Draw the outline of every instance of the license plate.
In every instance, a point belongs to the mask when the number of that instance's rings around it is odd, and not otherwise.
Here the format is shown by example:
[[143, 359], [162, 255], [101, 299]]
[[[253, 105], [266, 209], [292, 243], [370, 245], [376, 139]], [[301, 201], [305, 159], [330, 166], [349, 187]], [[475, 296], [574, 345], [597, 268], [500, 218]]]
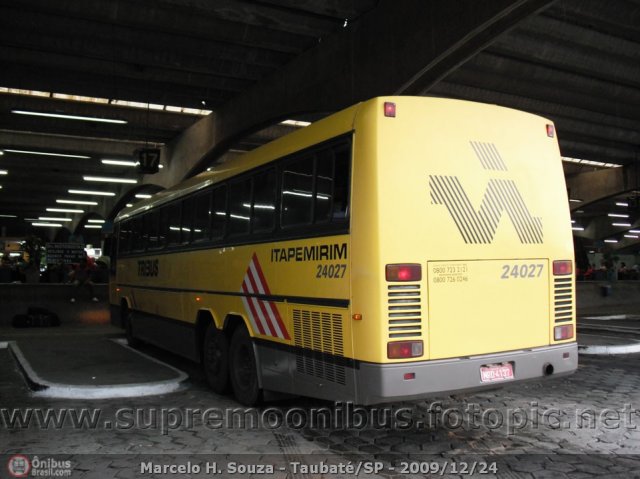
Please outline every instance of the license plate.
[[484, 366], [480, 367], [481, 382], [495, 382], [509, 380], [514, 379], [513, 370], [512, 364], [508, 363], [504, 364], [500, 364]]

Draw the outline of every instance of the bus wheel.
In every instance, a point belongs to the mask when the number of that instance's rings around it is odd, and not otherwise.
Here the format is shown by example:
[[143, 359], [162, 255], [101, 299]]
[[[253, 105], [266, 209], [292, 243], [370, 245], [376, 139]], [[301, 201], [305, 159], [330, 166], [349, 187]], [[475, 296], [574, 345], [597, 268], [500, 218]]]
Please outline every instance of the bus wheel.
[[229, 391], [229, 343], [225, 334], [216, 328], [214, 324], [210, 324], [206, 331], [205, 335], [203, 351], [203, 365], [206, 377], [209, 384], [213, 391], [219, 394], [223, 394]]
[[140, 345], [140, 340], [133, 335], [132, 314], [128, 307], [124, 306], [122, 308], [122, 317], [124, 325], [127, 343], [129, 347], [135, 348]]
[[230, 377], [234, 395], [239, 402], [247, 406], [253, 406], [259, 402], [261, 393], [258, 382], [256, 363], [252, 342], [248, 332], [244, 326], [239, 326], [234, 332], [231, 340], [230, 349]]

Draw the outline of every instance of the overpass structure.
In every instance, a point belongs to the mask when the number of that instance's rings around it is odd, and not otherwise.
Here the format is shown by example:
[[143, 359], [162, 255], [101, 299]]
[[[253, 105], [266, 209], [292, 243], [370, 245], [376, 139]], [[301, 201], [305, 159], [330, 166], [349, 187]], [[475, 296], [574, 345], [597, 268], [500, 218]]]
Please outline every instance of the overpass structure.
[[[576, 236], [590, 248], [600, 248], [605, 238], [616, 238], [615, 248], [635, 254], [640, 247], [638, 240], [624, 235], [635, 226], [640, 191], [637, 165], [640, 141], [640, 7], [636, 0], [617, 0], [614, 7], [604, 0], [495, 0], [491, 2], [402, 0], [305, 1], [177, 0], [64, 1], [28, 0], [18, 3], [0, 0], [0, 123], [0, 169], [8, 172], [0, 178], [0, 224], [5, 235], [22, 235], [37, 231], [62, 239], [72, 233], [99, 240], [99, 229], [87, 229], [89, 219], [109, 219], [138, 195], [150, 194], [299, 127], [299, 123], [282, 120], [312, 121], [345, 106], [377, 95], [400, 94], [445, 96], [499, 104], [546, 116], [556, 122], [576, 224]], [[82, 208], [83, 214], [63, 213], [66, 227], [48, 230], [32, 226], [34, 218], [47, 217], [46, 209], [69, 197], [97, 203]], [[155, 175], [140, 176], [126, 164], [135, 149], [148, 146], [161, 148], [163, 169]], [[137, 182], [111, 185], [84, 182], [85, 176], [114, 177]], [[107, 190], [114, 196], [76, 196], [68, 190]], [[628, 214], [628, 227], [614, 226], [608, 214]]]

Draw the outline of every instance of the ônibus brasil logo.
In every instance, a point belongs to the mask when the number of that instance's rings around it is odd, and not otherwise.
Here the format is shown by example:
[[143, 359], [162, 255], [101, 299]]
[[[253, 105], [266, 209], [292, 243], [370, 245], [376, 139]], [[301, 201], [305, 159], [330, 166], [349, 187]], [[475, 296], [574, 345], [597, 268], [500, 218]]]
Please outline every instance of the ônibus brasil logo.
[[31, 464], [29, 460], [26, 456], [18, 454], [13, 456], [9, 458], [7, 465], [7, 469], [11, 477], [20, 478], [27, 477], [31, 469]]

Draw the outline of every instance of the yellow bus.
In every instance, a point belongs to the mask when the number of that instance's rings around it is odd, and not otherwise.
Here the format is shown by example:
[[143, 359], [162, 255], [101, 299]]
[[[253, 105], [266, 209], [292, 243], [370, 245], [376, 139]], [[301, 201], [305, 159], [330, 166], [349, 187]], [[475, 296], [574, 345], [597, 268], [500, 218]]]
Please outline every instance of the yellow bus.
[[386, 97], [359, 103], [190, 179], [120, 212], [115, 222], [118, 246], [111, 296], [113, 315], [125, 327], [129, 341], [145, 340], [202, 363], [211, 387], [218, 392], [232, 391], [240, 403], [252, 405], [267, 391], [370, 404], [425, 397], [572, 373], [577, 367], [572, 237], [566, 188], [554, 126], [545, 118], [493, 105], [426, 97]]

